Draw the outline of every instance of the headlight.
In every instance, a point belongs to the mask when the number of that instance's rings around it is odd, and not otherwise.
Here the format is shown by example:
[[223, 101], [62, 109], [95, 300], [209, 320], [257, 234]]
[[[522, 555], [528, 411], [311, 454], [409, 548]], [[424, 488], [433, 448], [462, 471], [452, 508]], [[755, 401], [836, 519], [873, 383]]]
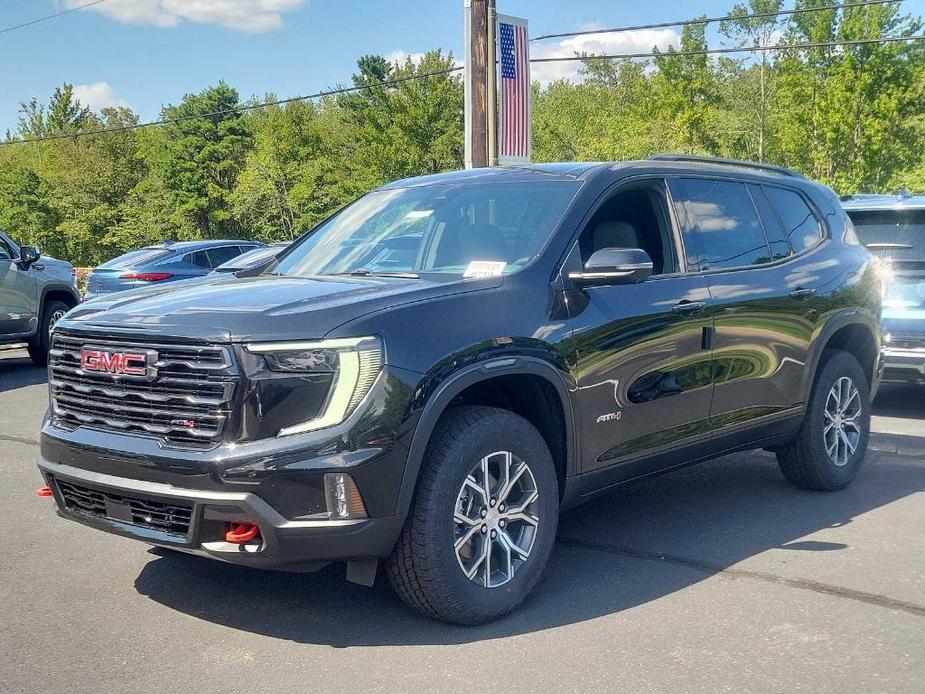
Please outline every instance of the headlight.
[[310, 420], [280, 429], [278, 436], [308, 432], [340, 424], [353, 412], [370, 390], [382, 367], [382, 343], [376, 336], [325, 340], [313, 342], [257, 343], [247, 345], [247, 350], [263, 356], [268, 368], [274, 371], [295, 374], [333, 374], [333, 382], [326, 401], [319, 415]]

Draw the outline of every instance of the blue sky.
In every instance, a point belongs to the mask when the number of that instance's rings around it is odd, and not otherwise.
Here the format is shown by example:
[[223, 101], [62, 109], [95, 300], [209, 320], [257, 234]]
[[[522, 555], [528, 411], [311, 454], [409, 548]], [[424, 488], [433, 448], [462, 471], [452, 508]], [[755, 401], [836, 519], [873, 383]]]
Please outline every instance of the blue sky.
[[[98, 107], [107, 103], [129, 104], [145, 120], [156, 118], [163, 103], [175, 103], [186, 93], [197, 91], [222, 79], [238, 89], [243, 98], [270, 92], [282, 97], [308, 93], [348, 81], [357, 57], [369, 53], [388, 55], [413, 54], [440, 47], [462, 57], [463, 0], [156, 0], [107, 0], [96, 7], [0, 35], [0, 59], [5, 66], [0, 84], [0, 133], [16, 125], [18, 104], [34, 96], [45, 101], [55, 86], [67, 81], [79, 86], [84, 101]], [[699, 14], [724, 14], [735, 0], [699, 0], [695, 2], [587, 0], [560, 2], [529, 0], [498, 0], [498, 11], [530, 18], [532, 35], [597, 26], [613, 26], [676, 20]], [[592, 40], [600, 43], [548, 43], [536, 50], [550, 54], [569, 54], [576, 48], [619, 51], [648, 50], [655, 43], [666, 45], [677, 37], [672, 30], [642, 35], [615, 35]], [[0, 29], [89, 1], [85, 0], [0, 0]], [[915, 15], [925, 15], [925, 0], [905, 0], [904, 10]], [[570, 69], [561, 64], [535, 76], [550, 80]]]

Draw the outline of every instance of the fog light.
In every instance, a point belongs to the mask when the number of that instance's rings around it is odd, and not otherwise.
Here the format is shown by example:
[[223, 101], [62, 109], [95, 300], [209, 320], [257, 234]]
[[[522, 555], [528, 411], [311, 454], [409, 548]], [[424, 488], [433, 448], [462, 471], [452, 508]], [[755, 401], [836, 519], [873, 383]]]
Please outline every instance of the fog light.
[[328, 511], [333, 519], [351, 519], [367, 517], [365, 505], [355, 482], [349, 474], [335, 473], [325, 475], [325, 488]]

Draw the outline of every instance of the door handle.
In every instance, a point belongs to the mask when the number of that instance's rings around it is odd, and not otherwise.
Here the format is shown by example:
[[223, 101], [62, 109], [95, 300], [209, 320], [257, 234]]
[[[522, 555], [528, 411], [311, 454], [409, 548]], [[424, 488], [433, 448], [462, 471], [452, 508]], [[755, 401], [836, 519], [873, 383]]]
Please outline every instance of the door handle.
[[790, 297], [794, 299], [807, 299], [813, 297], [817, 292], [817, 290], [813, 288], [808, 288], [798, 287], [790, 292]]
[[681, 314], [690, 314], [698, 312], [704, 309], [707, 305], [703, 302], [692, 302], [687, 300], [683, 300], [671, 308], [673, 312]]

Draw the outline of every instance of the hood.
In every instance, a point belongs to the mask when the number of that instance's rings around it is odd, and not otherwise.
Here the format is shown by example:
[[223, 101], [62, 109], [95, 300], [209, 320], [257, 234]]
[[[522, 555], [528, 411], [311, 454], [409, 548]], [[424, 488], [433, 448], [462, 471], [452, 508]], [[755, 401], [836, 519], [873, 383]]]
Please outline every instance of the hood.
[[122, 334], [143, 334], [147, 336], [184, 337], [215, 341], [320, 339], [338, 326], [366, 314], [401, 304], [498, 286], [503, 278], [467, 279], [440, 283], [422, 280], [362, 277], [303, 278], [265, 275], [251, 278], [230, 278], [212, 282], [168, 284], [98, 297], [80, 305], [59, 322], [58, 328]]

